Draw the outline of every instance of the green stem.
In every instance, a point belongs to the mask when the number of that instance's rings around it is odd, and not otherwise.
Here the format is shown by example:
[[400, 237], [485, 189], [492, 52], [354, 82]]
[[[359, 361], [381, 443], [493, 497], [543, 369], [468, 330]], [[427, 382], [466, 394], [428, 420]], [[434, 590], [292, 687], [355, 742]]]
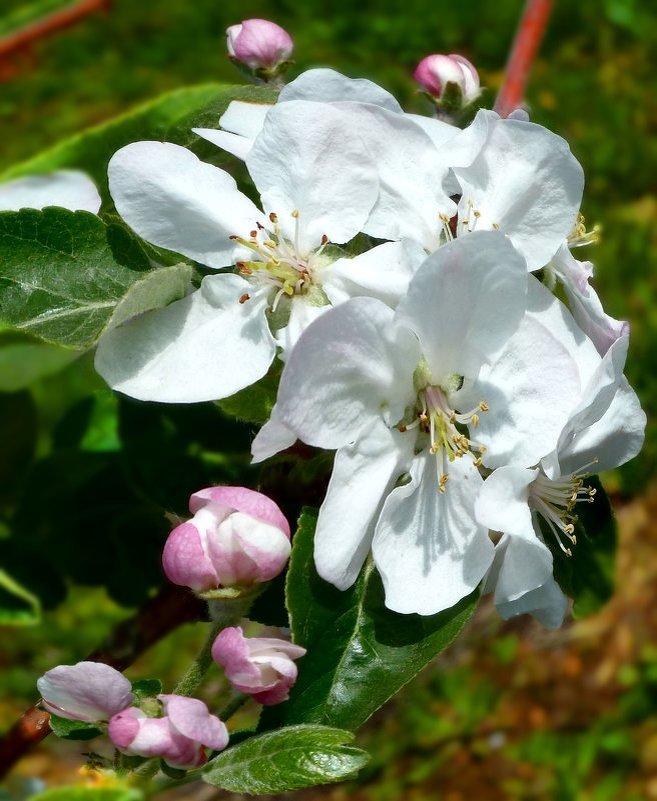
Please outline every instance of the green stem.
[[192, 696], [202, 681], [212, 662], [211, 648], [218, 633], [223, 627], [223, 623], [212, 623], [209, 634], [200, 651], [186, 672], [173, 690], [173, 694], [185, 696]]

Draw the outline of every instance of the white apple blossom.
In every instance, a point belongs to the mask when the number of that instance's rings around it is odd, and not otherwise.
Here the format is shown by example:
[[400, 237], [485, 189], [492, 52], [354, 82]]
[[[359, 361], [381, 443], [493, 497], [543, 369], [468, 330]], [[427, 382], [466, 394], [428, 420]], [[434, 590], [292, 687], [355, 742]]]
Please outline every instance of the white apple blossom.
[[646, 419], [635, 394], [622, 374], [627, 350], [627, 335], [615, 340], [601, 359], [590, 344], [580, 350], [578, 362], [587, 380], [580, 397], [565, 422], [554, 448], [533, 467], [511, 464], [498, 467], [484, 482], [475, 505], [475, 514], [478, 522], [503, 535], [496, 546], [496, 558], [485, 588], [494, 592], [495, 603], [504, 618], [531, 611], [546, 626], [556, 627], [561, 624], [567, 607], [565, 598], [554, 581], [552, 555], [545, 542], [536, 516], [542, 517], [559, 547], [569, 556], [577, 544], [575, 535], [576, 505], [583, 502], [594, 502], [595, 490], [586, 484], [587, 470], [601, 471], [619, 466], [635, 456], [642, 446]]
[[[388, 239], [413, 238], [429, 252], [455, 237], [474, 230], [502, 230], [525, 257], [529, 271], [543, 268], [575, 226], [583, 190], [583, 172], [565, 140], [539, 125], [524, 120], [500, 118], [494, 111], [481, 110], [464, 131], [434, 118], [404, 113], [393, 96], [368, 80], [350, 79], [330, 69], [308, 70], [283, 89], [276, 105], [301, 99], [339, 108], [344, 115], [344, 136], [353, 136], [356, 131], [377, 155], [376, 164], [384, 196], [374, 207], [362, 231], [376, 237]], [[274, 105], [236, 102], [232, 103], [220, 123], [227, 130], [195, 129], [196, 133], [243, 159], [250, 150]], [[435, 146], [431, 152], [413, 129], [418, 126]], [[396, 135], [381, 135], [385, 129], [395, 129]], [[354, 120], [350, 115], [357, 109], [361, 115]], [[362, 111], [369, 109], [369, 124]], [[458, 208], [449, 195], [459, 198]]]
[[299, 101], [276, 106], [248, 156], [247, 165], [262, 198], [263, 212], [238, 190], [234, 179], [220, 169], [204, 163], [186, 149], [168, 143], [138, 142], [119, 150], [109, 165], [110, 189], [119, 212], [137, 233], [156, 245], [174, 250], [214, 269], [237, 265], [240, 274], [228, 273], [205, 277], [199, 290], [165, 308], [148, 312], [107, 333], [98, 345], [96, 368], [112, 387], [137, 398], [173, 402], [193, 402], [229, 396], [265, 375], [279, 345], [284, 357], [304, 328], [333, 304], [355, 295], [374, 296], [395, 304], [424, 255], [418, 244], [389, 242], [351, 259], [328, 257], [327, 243], [346, 243], [359, 232], [381, 194], [373, 154], [357, 134], [344, 138], [341, 112], [325, 104], [319, 114], [316, 104]]
[[[274, 426], [283, 426], [310, 445], [337, 450], [333, 473], [319, 517], [315, 541], [315, 559], [320, 575], [342, 589], [353, 583], [370, 549], [386, 588], [386, 604], [395, 611], [429, 614], [448, 608], [475, 588], [491, 566], [494, 550], [486, 528], [474, 519], [474, 503], [482, 482], [478, 467], [508, 448], [504, 436], [494, 437], [495, 430], [505, 431], [510, 411], [520, 431], [539, 430], [533, 442], [512, 441], [528, 464], [534, 464], [554, 443], [580, 393], [579, 374], [570, 363], [569, 355], [542, 320], [540, 310], [528, 315], [528, 283], [539, 283], [526, 273], [525, 262], [503, 235], [493, 232], [477, 232], [438, 249], [418, 270], [396, 312], [373, 299], [354, 299], [328, 313], [306, 330], [286, 364], [280, 385]], [[517, 366], [510, 380], [505, 368], [496, 373], [489, 365], [508, 355], [508, 340], [519, 329]], [[483, 373], [490, 395], [462, 403]], [[490, 435], [490, 450], [473, 436], [476, 428], [486, 418]], [[545, 434], [537, 409], [551, 408]], [[270, 436], [266, 425], [254, 442], [254, 453], [258, 453], [260, 439]]]

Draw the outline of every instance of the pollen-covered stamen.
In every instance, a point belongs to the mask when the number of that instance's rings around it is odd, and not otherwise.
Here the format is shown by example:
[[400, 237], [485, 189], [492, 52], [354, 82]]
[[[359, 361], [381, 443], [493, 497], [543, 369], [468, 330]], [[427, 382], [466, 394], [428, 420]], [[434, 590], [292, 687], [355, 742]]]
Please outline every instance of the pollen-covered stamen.
[[568, 556], [572, 556], [572, 551], [569, 545], [564, 544], [564, 538], [572, 545], [576, 545], [575, 526], [578, 517], [573, 513], [577, 503], [593, 503], [596, 493], [596, 489], [584, 484], [588, 473], [574, 473], [567, 476], [552, 480], [541, 472], [529, 487], [529, 503], [547, 522], [561, 550]]
[[249, 237], [231, 236], [230, 238], [253, 252], [253, 259], [248, 261], [244, 260], [237, 263], [237, 269], [243, 276], [256, 276], [259, 282], [267, 284], [277, 290], [272, 306], [274, 311], [283, 295], [291, 296], [302, 293], [312, 281], [311, 261], [320, 255], [328, 243], [328, 238], [323, 236], [319, 248], [308, 254], [301, 252], [300, 246], [299, 211], [295, 210], [290, 214], [294, 219], [294, 237], [292, 243], [283, 235], [278, 216], [273, 212], [269, 215], [270, 229], [259, 223], [250, 232]]
[[449, 463], [469, 453], [473, 458], [473, 462], [476, 467], [481, 466], [481, 460], [486, 448], [472, 439], [457, 426], [478, 426], [479, 414], [488, 411], [488, 405], [484, 400], [476, 408], [464, 413], [459, 413], [450, 407], [442, 388], [435, 386], [428, 386], [419, 395], [420, 406], [416, 423], [411, 423], [406, 429], [419, 425], [422, 430], [429, 435], [430, 453], [436, 457], [438, 492], [445, 493], [449, 475]]
[[587, 231], [584, 217], [580, 211], [573, 229], [568, 237], [567, 242], [569, 248], [574, 248], [597, 243], [600, 238], [601, 228], [599, 224], [595, 224], [591, 230]]

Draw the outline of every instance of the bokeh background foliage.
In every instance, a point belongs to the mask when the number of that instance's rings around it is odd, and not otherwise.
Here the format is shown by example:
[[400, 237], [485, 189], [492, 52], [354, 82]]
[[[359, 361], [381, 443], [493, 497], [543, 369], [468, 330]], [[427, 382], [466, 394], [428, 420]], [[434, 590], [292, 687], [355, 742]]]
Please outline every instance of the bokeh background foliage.
[[[657, 193], [657, 105], [654, 99], [657, 40], [657, 10], [639, 0], [586, 0], [575, 5], [558, 0], [527, 95], [533, 117], [567, 138], [587, 175], [584, 211], [588, 222], [602, 224], [602, 244], [580, 252], [597, 264], [597, 286], [609, 313], [632, 321], [632, 338], [627, 372], [650, 418], [644, 454], [604, 480], [621, 512], [618, 596], [604, 612], [553, 635], [522, 620], [502, 626], [485, 604], [449, 655], [406, 689], [394, 709], [379, 713], [360, 738], [375, 756], [359, 785], [331, 793], [376, 800], [435, 798], [439, 787], [445, 799], [556, 799], [560, 801], [657, 798], [657, 665], [655, 599], [654, 473], [657, 456], [657, 374], [653, 368], [657, 339]], [[55, 663], [79, 660], [162, 582], [157, 555], [168, 527], [161, 510], [184, 515], [188, 493], [210, 483], [256, 481], [243, 455], [254, 427], [221, 417], [213, 406], [159, 406], [115, 398], [95, 375], [90, 358], [53, 351], [28, 338], [0, 330], [0, 566], [24, 588], [22, 596], [0, 575], [1, 599], [14, 598], [16, 617], [32, 626], [2, 631], [0, 726], [5, 727], [33, 699], [35, 677]], [[212, 82], [235, 83], [241, 80], [224, 55], [223, 29], [251, 15], [271, 18], [288, 28], [296, 39], [296, 71], [325, 63], [353, 76], [367, 75], [396, 93], [408, 108], [424, 109], [409, 77], [416, 62], [428, 52], [462, 52], [478, 65], [492, 102], [522, 5], [520, 0], [471, 0], [466, 4], [421, 0], [387, 2], [275, 2], [114, 0], [108, 13], [98, 13], [0, 64], [1, 173], [89, 126], [104, 122], [165, 91]], [[64, 743], [51, 743], [23, 764], [9, 787], [15, 799], [37, 788], [23, 777], [65, 782], [80, 761]], [[170, 687], [201, 635], [192, 625], [149, 652], [131, 672], [161, 676]], [[0, 38], [65, 2], [4, 0], [0, 13]], [[280, 499], [291, 507], [304, 496], [304, 471], [299, 474], [299, 497]], [[220, 684], [218, 673], [205, 688], [209, 699]]]

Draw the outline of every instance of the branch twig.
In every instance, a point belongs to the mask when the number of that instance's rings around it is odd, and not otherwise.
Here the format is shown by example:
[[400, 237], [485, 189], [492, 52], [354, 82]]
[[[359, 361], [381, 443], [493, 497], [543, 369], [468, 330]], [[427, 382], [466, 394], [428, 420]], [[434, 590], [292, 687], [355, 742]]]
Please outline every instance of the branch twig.
[[[86, 658], [90, 661], [103, 662], [121, 671], [130, 665], [146, 650], [182, 624], [199, 620], [204, 612], [204, 605], [188, 590], [168, 584], [133, 617], [119, 625], [104, 644]], [[50, 733], [49, 714], [35, 705], [28, 709], [7, 733], [0, 740], [0, 778], [4, 777], [20, 758]]]
[[527, 0], [524, 12], [518, 27], [511, 52], [506, 66], [504, 82], [496, 99], [494, 109], [501, 117], [505, 118], [515, 109], [519, 107], [523, 99], [526, 84], [533, 62], [546, 27], [552, 7], [552, 0]]
[[62, 29], [67, 28], [94, 11], [109, 10], [111, 0], [81, 0], [81, 1], [54, 12], [24, 27], [0, 40], [0, 60], [20, 50], [30, 46], [34, 42]]

